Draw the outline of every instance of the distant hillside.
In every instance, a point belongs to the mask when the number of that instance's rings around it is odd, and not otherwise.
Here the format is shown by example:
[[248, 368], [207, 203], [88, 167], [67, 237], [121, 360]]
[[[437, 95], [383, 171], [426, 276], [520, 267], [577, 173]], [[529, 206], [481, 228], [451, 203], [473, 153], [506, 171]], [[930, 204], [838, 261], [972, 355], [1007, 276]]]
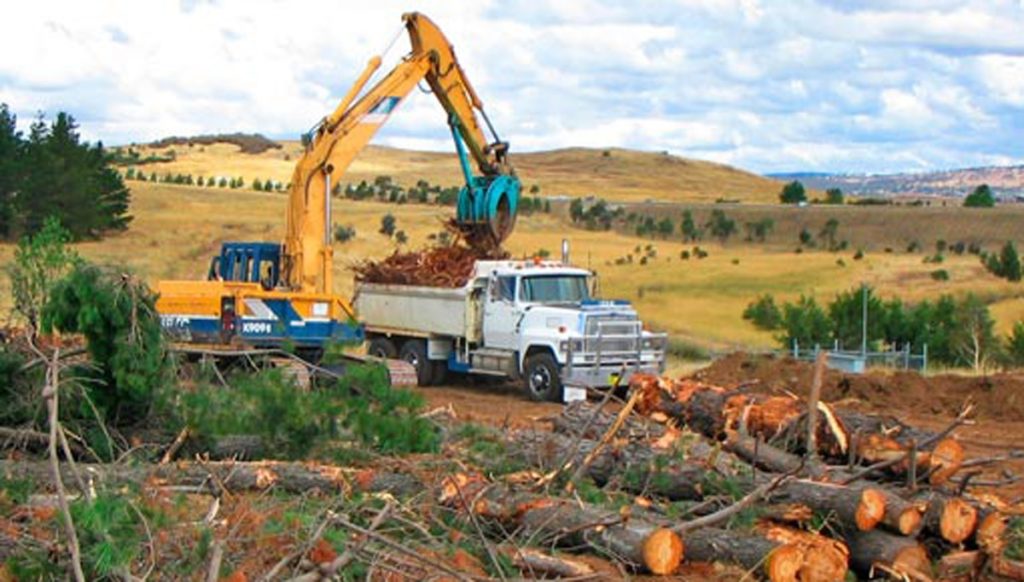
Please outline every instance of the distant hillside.
[[[551, 151], [513, 154], [512, 161], [526, 188], [538, 185], [541, 195], [596, 196], [619, 201], [713, 202], [720, 199], [747, 202], [777, 202], [781, 182], [721, 164], [683, 158], [665, 153], [612, 149], [569, 148]], [[288, 182], [302, 147], [295, 141], [279, 142], [281, 147], [244, 154], [236, 139], [211, 143], [208, 136], [197, 138], [177, 138], [134, 147], [143, 160], [151, 156], [153, 161], [137, 166], [147, 172], [191, 174], [195, 177], [241, 177], [248, 183], [255, 179]], [[404, 150], [370, 145], [355, 161], [340, 182], [368, 181], [379, 175], [390, 175], [397, 183], [408, 186], [422, 179], [434, 184], [455, 185], [462, 182], [456, 154]]]
[[1024, 196], [1024, 164], [1015, 166], [971, 168], [923, 173], [908, 173], [881, 175], [854, 175], [807, 173], [772, 174], [771, 177], [786, 181], [796, 179], [811, 187], [822, 190], [837, 187], [849, 194], [865, 196], [894, 196], [907, 195], [924, 196], [963, 197], [980, 184], [988, 184], [997, 196], [1004, 197]]

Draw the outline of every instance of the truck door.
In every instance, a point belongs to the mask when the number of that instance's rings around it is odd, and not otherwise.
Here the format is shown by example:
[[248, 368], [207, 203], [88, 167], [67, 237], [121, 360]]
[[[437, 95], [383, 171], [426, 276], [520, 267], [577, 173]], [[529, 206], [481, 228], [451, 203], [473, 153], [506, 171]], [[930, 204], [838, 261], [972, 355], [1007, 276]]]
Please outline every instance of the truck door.
[[485, 347], [512, 350], [518, 349], [518, 336], [516, 328], [519, 317], [519, 313], [516, 307], [516, 276], [499, 276], [490, 278], [486, 302], [484, 306], [483, 341]]

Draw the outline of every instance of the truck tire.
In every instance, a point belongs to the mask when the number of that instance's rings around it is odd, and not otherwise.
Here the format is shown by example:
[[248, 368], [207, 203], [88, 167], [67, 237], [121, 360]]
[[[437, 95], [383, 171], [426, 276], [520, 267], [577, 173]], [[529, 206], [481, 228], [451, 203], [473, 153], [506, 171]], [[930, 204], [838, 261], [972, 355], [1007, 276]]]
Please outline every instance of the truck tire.
[[531, 399], [537, 401], [544, 401], [561, 402], [563, 395], [563, 391], [558, 364], [550, 353], [542, 352], [528, 357], [524, 364], [524, 383], [528, 394]]
[[368, 355], [386, 359], [391, 359], [395, 358], [397, 354], [397, 350], [394, 343], [389, 338], [383, 337], [375, 337], [369, 341], [367, 351]]
[[419, 339], [410, 339], [403, 344], [399, 354], [400, 359], [412, 365], [416, 370], [418, 385], [422, 387], [429, 386], [433, 377], [433, 366], [427, 356], [426, 341]]

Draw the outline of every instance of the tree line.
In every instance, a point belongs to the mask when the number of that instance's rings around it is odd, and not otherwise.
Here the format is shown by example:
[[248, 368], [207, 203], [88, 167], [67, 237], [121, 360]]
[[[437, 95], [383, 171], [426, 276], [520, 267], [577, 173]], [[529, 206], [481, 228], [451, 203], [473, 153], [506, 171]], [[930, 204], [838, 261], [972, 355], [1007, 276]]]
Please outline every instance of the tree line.
[[775, 337], [782, 349], [791, 349], [795, 344], [808, 349], [818, 346], [830, 348], [836, 342], [844, 349], [858, 349], [863, 339], [863, 309], [867, 302], [867, 347], [873, 351], [910, 346], [916, 351], [927, 345], [929, 361], [951, 366], [970, 367], [979, 370], [992, 365], [1015, 367], [1024, 366], [1024, 323], [1018, 323], [1007, 338], [999, 338], [995, 331], [995, 323], [984, 300], [971, 293], [961, 297], [945, 294], [933, 301], [925, 300], [911, 305], [898, 298], [884, 300], [870, 287], [858, 287], [838, 294], [827, 304], [821, 305], [811, 296], [801, 295], [798, 300], [778, 305], [771, 294], [762, 295], [748, 305], [742, 316], [760, 329], [775, 332]]
[[110, 167], [111, 156], [101, 143], [92, 144], [82, 141], [74, 117], [64, 112], [59, 112], [51, 123], [42, 114], [30, 125], [27, 135], [18, 130], [16, 117], [6, 104], [0, 104], [0, 240], [15, 240], [28, 233], [38, 232], [49, 217], [56, 217], [75, 240], [98, 238], [106, 232], [124, 230], [130, 221], [129, 208], [130, 194], [119, 173]]

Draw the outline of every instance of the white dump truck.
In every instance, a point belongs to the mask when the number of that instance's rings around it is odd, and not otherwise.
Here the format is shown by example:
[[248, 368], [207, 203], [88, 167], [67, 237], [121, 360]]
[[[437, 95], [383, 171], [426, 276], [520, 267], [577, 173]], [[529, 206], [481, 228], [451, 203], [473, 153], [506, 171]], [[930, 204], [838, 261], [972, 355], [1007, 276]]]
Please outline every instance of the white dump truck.
[[581, 389], [624, 385], [635, 372], [660, 373], [664, 370], [666, 335], [646, 332], [634, 308], [626, 301], [600, 301], [591, 296], [594, 273], [553, 261], [478, 261], [474, 273], [465, 286], [455, 289], [401, 285], [361, 283], [356, 286], [355, 306], [365, 326], [369, 355], [406, 360], [416, 368], [418, 383], [422, 386], [442, 383], [449, 372], [495, 376], [522, 380], [531, 399], [559, 401], [581, 393]]

